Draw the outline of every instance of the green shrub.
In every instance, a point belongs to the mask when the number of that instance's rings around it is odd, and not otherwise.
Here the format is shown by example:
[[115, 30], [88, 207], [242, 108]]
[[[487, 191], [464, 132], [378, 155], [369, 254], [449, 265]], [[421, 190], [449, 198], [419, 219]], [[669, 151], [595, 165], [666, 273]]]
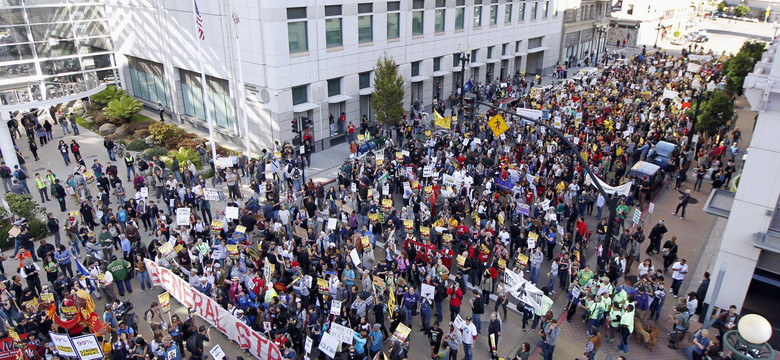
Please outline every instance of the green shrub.
[[112, 85], [107, 87], [105, 90], [99, 92], [91, 96], [90, 98], [94, 103], [105, 106], [106, 105], [113, 100], [121, 98], [125, 94], [124, 90], [120, 89]]
[[37, 202], [35, 202], [30, 194], [20, 195], [12, 193], [9, 193], [4, 196], [6, 201], [12, 214], [15, 214], [30, 220], [34, 219], [38, 215], [43, 213], [43, 210], [39, 208]]
[[174, 143], [178, 143], [179, 139], [185, 134], [184, 130], [183, 130], [175, 125], [157, 122], [151, 124], [148, 128], [154, 144], [157, 146], [165, 146]]
[[34, 239], [39, 240], [44, 238], [48, 236], [48, 228], [45, 222], [37, 218], [30, 220], [29, 224], [29, 228], [30, 234]]
[[143, 156], [148, 160], [150, 160], [155, 156], [161, 157], [167, 155], [169, 151], [167, 148], [161, 147], [153, 147], [143, 151]]
[[132, 151], [142, 151], [148, 148], [147, 144], [146, 143], [143, 139], [137, 139], [130, 141], [126, 147], [127, 150]]
[[187, 167], [187, 161], [191, 161], [197, 168], [201, 168], [200, 159], [199, 154], [194, 150], [185, 147], [181, 147], [177, 150], [173, 150], [169, 152], [168, 156], [163, 159], [166, 164], [169, 168], [172, 163], [173, 159], [172, 157], [175, 156], [179, 161], [180, 167]]
[[129, 122], [131, 118], [143, 109], [142, 103], [133, 97], [126, 95], [124, 95], [119, 98], [112, 99], [107, 105], [104, 110], [105, 114], [112, 119], [120, 120], [123, 124]]
[[4, 222], [0, 224], [0, 249], [5, 250], [9, 248], [13, 247], [13, 242], [9, 241], [9, 237], [8, 232], [12, 227], [11, 223]]
[[680, 31], [675, 31], [673, 34], [674, 37], [676, 38], [680, 37], [681, 33]]
[[76, 123], [80, 126], [84, 128], [91, 129], [94, 125], [95, 127], [95, 122], [93, 121], [88, 121], [83, 117], [77, 117], [76, 119]]

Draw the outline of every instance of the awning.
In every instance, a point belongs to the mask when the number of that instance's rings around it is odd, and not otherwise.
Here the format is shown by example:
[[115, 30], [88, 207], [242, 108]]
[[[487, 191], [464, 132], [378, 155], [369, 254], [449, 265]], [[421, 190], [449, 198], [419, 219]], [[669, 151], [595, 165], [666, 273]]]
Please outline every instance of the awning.
[[369, 88], [364, 88], [359, 90], [359, 95], [363, 96], [364, 95], [370, 95], [373, 93], [374, 89], [373, 87], [367, 87]]
[[352, 97], [348, 95], [340, 94], [341, 95], [337, 95], [329, 97], [328, 98], [328, 102], [331, 103], [338, 103], [347, 101], [352, 99]]
[[295, 105], [293, 107], [293, 112], [297, 113], [304, 112], [315, 109], [319, 108], [319, 106], [313, 103], [308, 102]]
[[6, 112], [26, 110], [33, 108], [46, 108], [53, 105], [57, 105], [66, 103], [86, 97], [91, 96], [103, 90], [108, 86], [104, 83], [94, 88], [84, 91], [60, 97], [56, 97], [45, 100], [25, 102], [10, 105], [0, 106], [0, 111]]
[[[445, 76], [450, 74], [452, 72], [446, 71], [435, 71], [432, 75], [435, 77], [440, 77]], [[458, 67], [459, 68], [453, 68], [453, 72], [459, 71], [462, 69]]]
[[471, 62], [470, 65], [472, 68], [477, 67], [483, 66], [486, 64], [482, 62]]
[[413, 82], [419, 82], [427, 80], [431, 78], [430, 76], [424, 75], [417, 75], [419, 76], [415, 76], [411, 77], [410, 81]]
[[532, 49], [528, 49], [527, 52], [527, 53], [531, 54], [530, 53], [542, 52], [541, 51], [549, 50], [549, 47], [545, 46], [541, 46]]

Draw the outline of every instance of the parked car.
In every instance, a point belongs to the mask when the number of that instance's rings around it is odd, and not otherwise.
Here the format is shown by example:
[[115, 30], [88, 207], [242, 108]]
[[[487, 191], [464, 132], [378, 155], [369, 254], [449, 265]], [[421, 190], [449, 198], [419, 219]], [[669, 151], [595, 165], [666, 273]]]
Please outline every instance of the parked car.
[[704, 34], [699, 34], [697, 35], [691, 39], [691, 41], [699, 43], [706, 42], [709, 40], [708, 36]]
[[655, 146], [653, 154], [648, 156], [650, 162], [660, 167], [662, 170], [667, 171], [671, 170], [668, 162], [670, 158], [679, 156], [679, 149], [678, 145], [669, 142], [663, 141], [659, 141]]
[[[650, 185], [650, 196], [654, 195], [656, 191], [662, 187], [664, 180], [664, 173], [658, 165], [643, 161], [639, 161], [630, 169], [628, 174], [629, 176], [634, 175], [639, 179], [646, 179]], [[633, 186], [639, 186], [638, 183]]]

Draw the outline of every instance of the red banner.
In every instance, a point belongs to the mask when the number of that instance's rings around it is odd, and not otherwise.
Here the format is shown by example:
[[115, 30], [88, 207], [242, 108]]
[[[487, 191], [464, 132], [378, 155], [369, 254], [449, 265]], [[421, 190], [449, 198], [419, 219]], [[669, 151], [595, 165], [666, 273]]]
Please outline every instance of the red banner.
[[[14, 341], [11, 337], [7, 337], [0, 340], [0, 360], [17, 360], [17, 355], [20, 351], [14, 345]], [[20, 334], [19, 338], [23, 340], [27, 338], [28, 334]]]
[[272, 341], [259, 334], [235, 317], [213, 300], [191, 287], [189, 283], [169, 270], [159, 266], [155, 262], [145, 259], [144, 261], [154, 285], [163, 287], [172, 296], [185, 306], [195, 311], [198, 315], [227, 336], [230, 340], [234, 341], [243, 349], [248, 349], [250, 353], [260, 359], [277, 360], [282, 359], [279, 349]]

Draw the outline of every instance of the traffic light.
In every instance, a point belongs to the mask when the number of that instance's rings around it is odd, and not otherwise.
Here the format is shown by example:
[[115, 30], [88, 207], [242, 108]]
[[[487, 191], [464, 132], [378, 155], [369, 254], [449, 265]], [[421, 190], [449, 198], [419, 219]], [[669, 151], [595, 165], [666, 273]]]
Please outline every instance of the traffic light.
[[300, 131], [298, 121], [297, 119], [293, 119], [291, 122], [292, 131], [293, 133], [297, 133]]

